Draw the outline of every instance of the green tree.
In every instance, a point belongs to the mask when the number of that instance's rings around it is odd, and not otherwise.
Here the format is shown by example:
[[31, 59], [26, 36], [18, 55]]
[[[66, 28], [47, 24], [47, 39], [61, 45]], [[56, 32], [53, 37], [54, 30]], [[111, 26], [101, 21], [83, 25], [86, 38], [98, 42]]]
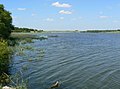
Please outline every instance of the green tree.
[[4, 38], [8, 38], [10, 36], [12, 28], [13, 30], [14, 28], [14, 26], [12, 24], [12, 20], [11, 13], [9, 11], [5, 10], [3, 5], [1, 3], [0, 5], [0, 37]]

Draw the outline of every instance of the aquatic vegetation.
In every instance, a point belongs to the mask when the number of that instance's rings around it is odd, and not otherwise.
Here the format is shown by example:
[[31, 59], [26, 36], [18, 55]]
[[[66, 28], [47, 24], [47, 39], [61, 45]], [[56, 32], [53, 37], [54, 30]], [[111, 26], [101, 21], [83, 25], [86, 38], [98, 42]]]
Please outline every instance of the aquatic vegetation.
[[26, 52], [27, 50], [32, 51], [34, 50], [34, 48], [30, 46], [26, 45], [20, 45], [16, 46], [16, 50], [15, 48], [16, 52], [15, 55], [20, 56], [26, 56], [27, 55]]
[[2, 89], [2, 85], [0, 85], [0, 89]]
[[13, 38], [19, 39], [23, 39], [23, 40], [27, 38], [35, 38], [36, 36], [32, 34], [26, 33], [12, 33], [11, 36]]
[[15, 88], [17, 89], [27, 89], [27, 86], [23, 84], [22, 86], [20, 85]]
[[41, 55], [37, 56], [41, 58], [44, 57], [44, 54], [40, 54]]
[[[4, 79], [1, 81], [5, 82], [0, 85], [0, 89], [2, 89], [5, 84], [8, 84], [9, 85], [11, 89], [27, 89], [27, 84], [26, 86], [27, 82], [25, 81], [24, 81], [21, 74], [17, 74], [14, 76], [10, 76], [5, 73], [3, 73], [2, 76]], [[8, 87], [7, 85], [6, 87]]]
[[[30, 46], [34, 44], [33, 42], [37, 40], [49, 39], [45, 37], [37, 37], [37, 34], [36, 36], [29, 34], [25, 35], [25, 34], [20, 35], [22, 34], [16, 34], [13, 36], [11, 36], [11, 39], [13, 39], [13, 41], [9, 41], [9, 44], [8, 43], [8, 41], [5, 41], [6, 45], [5, 49], [6, 48], [7, 48], [9, 53], [11, 53], [11, 50], [8, 48], [11, 48], [7, 45], [10, 45], [8, 44], [12, 45], [12, 49], [14, 49], [13, 52], [14, 50], [13, 54], [14, 52], [13, 56], [14, 55], [13, 57], [16, 57], [14, 56], [21, 58], [16, 60], [18, 60], [17, 64], [18, 63], [21, 63], [21, 61], [23, 65], [19, 67], [22, 67], [18, 69], [22, 70], [21, 71], [25, 72], [29, 70], [29, 68], [28, 63], [33, 62], [40, 61], [45, 55], [45, 50], [40, 48], [39, 50], [34, 47]], [[16, 89], [27, 89], [27, 84], [23, 79], [22, 80], [23, 76], [16, 76], [14, 75], [13, 77], [9, 76], [11, 77], [6, 76], [7, 74], [4, 75], [4, 72], [0, 80], [2, 82], [1, 84], [5, 83], [4, 85], [8, 84], [6, 85], [10, 84], [10, 87], [12, 87]], [[7, 62], [8, 64], [7, 71], [9, 68], [9, 62]], [[1, 44], [0, 47], [2, 47]], [[10, 56], [7, 57], [10, 58]], [[33, 55], [28, 55], [31, 54]], [[34, 54], [33, 52], [34, 50]], [[2, 54], [1, 56], [3, 56]], [[1, 70], [1, 66], [0, 68]], [[13, 45], [14, 44], [16, 45]]]
[[16, 56], [21, 56], [26, 54], [22, 51], [18, 51], [20, 52], [16, 53]]
[[43, 49], [37, 49], [35, 50], [39, 52], [37, 52], [37, 57], [40, 59], [44, 57], [45, 55], [45, 50]]
[[[32, 50], [32, 47], [28, 46], [25, 45], [25, 46], [20, 47], [16, 45], [17, 46], [11, 47], [10, 48], [8, 41], [1, 39], [0, 40], [0, 84], [5, 85], [11, 83], [12, 80], [11, 79], [7, 74], [8, 74], [9, 67], [11, 56], [12, 52], [13, 54], [13, 49], [15, 53], [16, 51], [16, 55], [19, 56], [25, 56], [25, 54], [24, 50]], [[16, 84], [15, 88], [18, 89], [27, 89], [24, 83], [21, 82], [20, 84]], [[29, 68], [27, 66], [23, 66], [22, 69], [22, 70], [26, 70]], [[0, 86], [1, 88], [3, 87], [1, 86]]]
[[33, 43], [32, 39], [28, 38], [25, 39], [27, 43]]
[[46, 36], [38, 36], [34, 34], [28, 33], [12, 33], [11, 36], [12, 38], [16, 38], [18, 40], [25, 40], [27, 42], [32, 43], [33, 41], [32, 42], [33, 39], [40, 40], [44, 40], [49, 38]]
[[60, 37], [57, 35], [49, 35], [51, 36], [47, 36], [50, 37]]
[[33, 47], [29, 46], [24, 46], [23, 49], [28, 50], [34, 50]]
[[34, 60], [30, 58], [27, 60], [30, 61], [30, 62]]
[[23, 73], [24, 72], [20, 71], [18, 72], [14, 75], [10, 77], [11, 79], [11, 85], [14, 85], [16, 89], [27, 89], [27, 85], [28, 81], [24, 79], [23, 78]]
[[7, 84], [11, 81], [10, 80], [7, 74], [3, 72], [0, 77], [0, 84], [4, 84], [2, 85]]
[[41, 36], [37, 38], [40, 40], [44, 40], [49, 38], [46, 36]]
[[26, 71], [27, 69], [28, 71], [28, 65], [23, 65], [22, 70]]
[[18, 40], [16, 40], [16, 38], [9, 37], [9, 39], [7, 39], [8, 44], [9, 46], [13, 46], [18, 45]]
[[34, 39], [27, 38], [23, 40], [22, 39], [20, 43], [22, 44], [33, 43], [34, 43], [33, 40]]
[[32, 41], [34, 40], [30, 38], [27, 38], [19, 40], [20, 42], [18, 43], [22, 44], [33, 43], [35, 43]]

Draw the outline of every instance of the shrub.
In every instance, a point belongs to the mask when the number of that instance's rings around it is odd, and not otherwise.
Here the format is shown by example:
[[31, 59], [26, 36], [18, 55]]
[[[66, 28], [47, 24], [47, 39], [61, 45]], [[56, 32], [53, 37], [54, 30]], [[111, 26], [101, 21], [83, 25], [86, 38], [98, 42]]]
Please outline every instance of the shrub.
[[0, 39], [0, 74], [4, 73], [2, 72], [7, 72], [8, 70], [10, 59], [9, 61], [10, 55], [10, 47], [9, 49], [7, 41]]

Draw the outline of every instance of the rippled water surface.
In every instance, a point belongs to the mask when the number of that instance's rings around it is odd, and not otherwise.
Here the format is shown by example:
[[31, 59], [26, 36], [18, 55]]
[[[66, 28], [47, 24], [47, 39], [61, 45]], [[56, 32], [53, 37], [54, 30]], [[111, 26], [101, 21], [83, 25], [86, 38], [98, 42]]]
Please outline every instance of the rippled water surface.
[[[56, 89], [120, 89], [120, 34], [110, 34], [104, 33], [106, 34], [100, 33], [102, 34], [96, 33], [65, 33], [47, 33], [45, 34], [35, 34], [39, 36], [43, 35], [48, 36], [48, 38], [49, 39], [43, 40], [36, 40], [35, 39], [33, 43], [26, 44], [22, 44], [22, 46], [24, 46], [28, 47], [21, 55], [17, 55], [18, 52], [16, 52], [13, 58], [13, 62], [12, 73], [16, 72], [21, 70], [23, 74], [23, 78], [29, 81], [28, 83], [29, 87], [29, 89], [47, 89], [56, 81], [60, 81], [60, 86]], [[55, 36], [57, 35], [59, 37], [49, 37], [50, 36]]]

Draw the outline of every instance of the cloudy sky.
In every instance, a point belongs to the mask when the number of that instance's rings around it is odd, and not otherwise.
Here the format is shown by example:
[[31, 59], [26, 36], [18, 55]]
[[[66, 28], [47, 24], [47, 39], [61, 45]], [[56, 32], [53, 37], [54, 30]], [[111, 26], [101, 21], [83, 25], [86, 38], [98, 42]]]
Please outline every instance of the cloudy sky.
[[5, 9], [9, 10], [12, 14], [13, 20], [13, 24], [16, 26], [21, 27], [25, 27], [41, 29], [46, 30], [74, 30], [78, 29], [78, 30], [97, 29], [119, 29], [120, 27], [120, 0], [0, 0], [0, 4], [4, 4], [5, 8]]

